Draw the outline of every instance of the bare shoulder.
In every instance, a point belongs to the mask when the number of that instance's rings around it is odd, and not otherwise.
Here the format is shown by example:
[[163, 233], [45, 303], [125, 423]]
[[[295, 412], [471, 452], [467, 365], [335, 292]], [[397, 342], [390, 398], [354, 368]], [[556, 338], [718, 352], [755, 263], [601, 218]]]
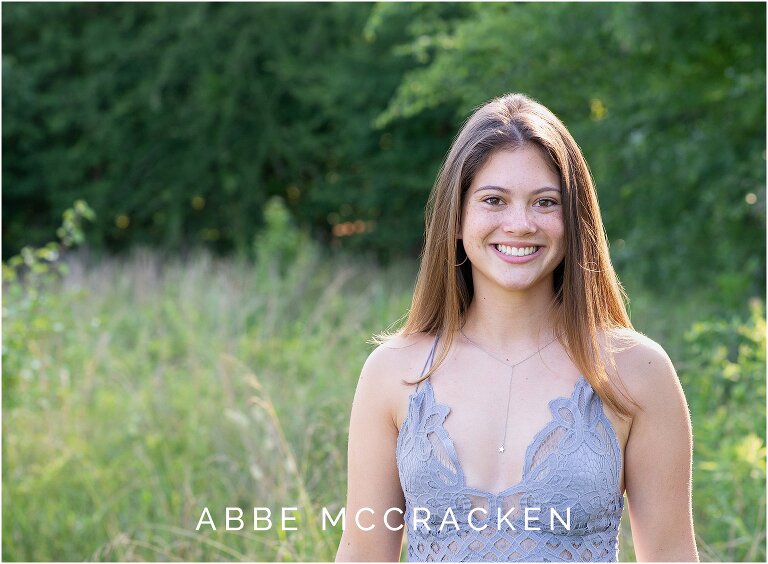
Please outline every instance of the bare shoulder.
[[601, 334], [600, 341], [604, 351], [611, 351], [615, 362], [615, 375], [631, 395], [643, 408], [678, 399], [682, 396], [682, 389], [672, 361], [662, 345], [645, 335], [632, 329], [622, 328]]
[[426, 333], [418, 333], [407, 335], [396, 335], [373, 350], [366, 361], [364, 370], [378, 375], [378, 378], [400, 382], [402, 380], [413, 380], [419, 376], [423, 366], [419, 366], [419, 362], [424, 363], [432, 346], [434, 337]]
[[412, 382], [419, 377], [432, 345], [434, 337], [426, 333], [418, 333], [407, 335], [396, 335], [376, 347], [369, 355], [362, 368], [355, 401], [378, 404], [378, 408], [391, 415], [393, 423], [398, 427], [399, 413], [403, 404], [414, 387], [406, 382]]

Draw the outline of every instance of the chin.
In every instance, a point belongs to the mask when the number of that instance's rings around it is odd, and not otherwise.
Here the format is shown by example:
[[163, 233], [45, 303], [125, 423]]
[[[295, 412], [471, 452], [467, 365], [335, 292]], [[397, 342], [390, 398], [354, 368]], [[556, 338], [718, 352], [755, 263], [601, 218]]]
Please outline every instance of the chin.
[[496, 284], [503, 289], [509, 291], [514, 291], [516, 292], [533, 290], [547, 283], [551, 287], [552, 283], [551, 276], [539, 279], [532, 280], [530, 279], [523, 280], [517, 279], [497, 279]]
[[536, 287], [537, 283], [531, 282], [512, 282], [509, 281], [505, 282], [500, 282], [499, 285], [503, 290], [510, 291], [515, 291], [515, 292], [531, 290]]

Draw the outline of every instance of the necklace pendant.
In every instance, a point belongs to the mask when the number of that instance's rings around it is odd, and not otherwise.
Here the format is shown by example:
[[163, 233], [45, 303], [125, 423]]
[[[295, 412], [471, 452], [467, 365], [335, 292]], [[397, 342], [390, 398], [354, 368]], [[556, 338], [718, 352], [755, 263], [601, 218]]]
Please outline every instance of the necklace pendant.
[[501, 446], [500, 446], [498, 450], [499, 450], [500, 453], [503, 453], [504, 451], [505, 450], [503, 445]]

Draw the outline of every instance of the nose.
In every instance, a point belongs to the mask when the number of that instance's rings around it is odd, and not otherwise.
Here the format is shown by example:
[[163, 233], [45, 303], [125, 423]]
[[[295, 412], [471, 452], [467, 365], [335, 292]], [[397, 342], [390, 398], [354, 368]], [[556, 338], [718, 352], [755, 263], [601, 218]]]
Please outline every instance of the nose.
[[530, 233], [536, 231], [536, 226], [532, 216], [532, 212], [528, 206], [524, 204], [510, 205], [504, 218], [502, 227], [505, 232], [511, 234]]

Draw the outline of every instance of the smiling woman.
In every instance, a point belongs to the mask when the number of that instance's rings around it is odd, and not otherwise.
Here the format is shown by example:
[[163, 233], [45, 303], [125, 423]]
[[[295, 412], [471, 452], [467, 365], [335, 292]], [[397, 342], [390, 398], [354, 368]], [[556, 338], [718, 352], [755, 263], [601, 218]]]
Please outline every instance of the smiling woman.
[[[624, 293], [611, 264], [594, 185], [581, 152], [563, 124], [547, 108], [525, 96], [514, 93], [488, 102], [471, 116], [454, 141], [428, 200], [424, 253], [407, 322], [397, 333], [376, 336], [379, 344], [363, 365], [350, 420], [347, 512], [370, 511], [378, 521], [386, 514], [400, 516], [394, 527], [345, 528], [336, 560], [398, 560], [405, 528], [409, 561], [615, 561], [618, 557], [618, 530], [627, 495], [636, 556], [641, 560], [698, 560], [691, 516], [691, 430], [686, 401], [671, 362], [661, 346], [633, 330], [624, 303]], [[568, 516], [550, 526], [528, 526], [530, 514]]]
[[[559, 175], [547, 162], [537, 146], [528, 144], [517, 150], [501, 150], [494, 152], [473, 180], [462, 205], [463, 213], [458, 237], [462, 239], [464, 251], [474, 267], [473, 276], [496, 276], [500, 285], [508, 289], [529, 287], [551, 274], [564, 257], [564, 229]], [[527, 264], [527, 268], [508, 269], [504, 263]], [[514, 186], [503, 186], [512, 179], [516, 180]], [[516, 240], [513, 234], [519, 234]]]

